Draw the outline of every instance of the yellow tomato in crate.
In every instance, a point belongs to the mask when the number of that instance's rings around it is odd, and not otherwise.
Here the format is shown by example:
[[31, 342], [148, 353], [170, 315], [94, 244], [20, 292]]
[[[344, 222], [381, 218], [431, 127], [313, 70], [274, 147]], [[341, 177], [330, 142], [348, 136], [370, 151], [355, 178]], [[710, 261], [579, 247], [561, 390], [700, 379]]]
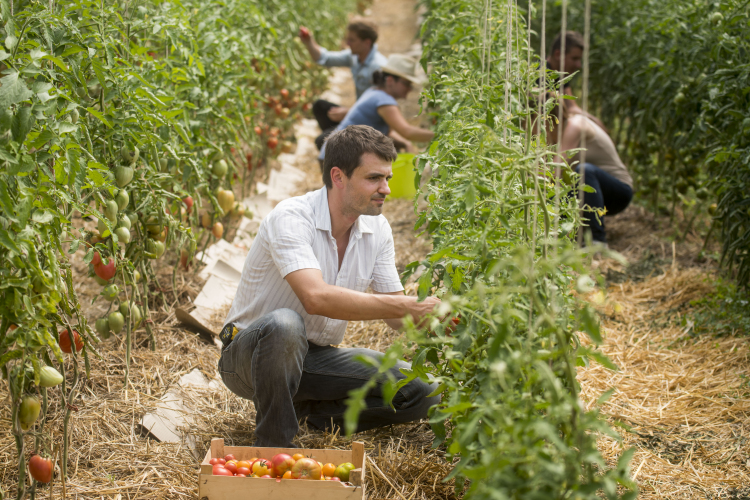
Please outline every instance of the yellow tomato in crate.
[[304, 454], [298, 453], [296, 454], [295, 454], [291, 457], [293, 458], [295, 462], [300, 459], [305, 458]]
[[325, 476], [329, 477], [333, 476], [337, 466], [332, 463], [326, 463], [322, 468], [322, 474]]

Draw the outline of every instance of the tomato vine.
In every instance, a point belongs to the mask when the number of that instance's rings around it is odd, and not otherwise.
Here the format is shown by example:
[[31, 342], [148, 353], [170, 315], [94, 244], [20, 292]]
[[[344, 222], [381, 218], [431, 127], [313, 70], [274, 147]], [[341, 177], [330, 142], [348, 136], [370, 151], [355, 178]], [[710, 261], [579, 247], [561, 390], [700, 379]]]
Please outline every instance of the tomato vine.
[[[127, 340], [126, 379], [133, 331], [145, 327], [153, 349], [156, 341], [148, 319], [161, 294], [153, 263], [167, 251], [182, 249], [185, 267], [199, 248], [221, 234], [221, 224], [245, 211], [235, 200], [234, 183], [241, 196], [255, 175], [266, 175], [267, 159], [293, 147], [292, 124], [309, 106], [312, 95], [327, 83], [326, 71], [309, 63], [295, 36], [300, 23], [318, 26], [323, 42], [334, 45], [353, 3], [324, 1], [318, 9], [308, 9], [298, 0], [265, 3], [245, 1], [52, 1], [0, 0], [1, 38], [0, 79], [0, 366], [12, 398], [12, 428], [19, 454], [17, 499], [26, 495], [27, 438], [33, 438], [33, 450], [48, 455], [59, 445], [61, 471], [66, 475], [69, 420], [79, 386], [102, 337], [123, 331]], [[100, 300], [111, 302], [108, 314], [101, 318], [85, 318], [75, 288], [69, 255], [82, 251], [91, 276], [103, 286]], [[48, 396], [61, 399], [65, 431], [62, 437], [44, 435]], [[31, 396], [40, 392], [43, 402], [40, 420], [26, 425]], [[51, 367], [60, 372], [63, 382], [56, 388], [40, 385]], [[72, 347], [66, 360], [60, 344], [63, 331], [78, 333], [81, 350], [70, 332], [64, 334]], [[77, 223], [86, 217], [97, 220], [96, 230]]]

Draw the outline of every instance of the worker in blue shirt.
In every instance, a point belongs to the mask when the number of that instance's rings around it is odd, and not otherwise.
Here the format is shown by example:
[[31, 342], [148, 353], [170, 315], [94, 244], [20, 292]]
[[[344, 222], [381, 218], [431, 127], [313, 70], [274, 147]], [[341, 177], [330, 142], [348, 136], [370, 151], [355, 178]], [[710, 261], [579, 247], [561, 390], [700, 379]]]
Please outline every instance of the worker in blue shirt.
[[[378, 50], [376, 42], [378, 35], [376, 27], [369, 23], [362, 21], [353, 21], [347, 27], [345, 41], [349, 48], [341, 51], [330, 51], [318, 45], [307, 27], [301, 26], [299, 32], [300, 39], [307, 49], [312, 59], [318, 64], [329, 67], [350, 67], [355, 85], [357, 100], [372, 84], [372, 74], [386, 64], [387, 60]], [[337, 126], [347, 114], [348, 108], [323, 100], [317, 100], [313, 105], [313, 113], [322, 131], [321, 135], [316, 138], [316, 146], [320, 149], [325, 139]]]

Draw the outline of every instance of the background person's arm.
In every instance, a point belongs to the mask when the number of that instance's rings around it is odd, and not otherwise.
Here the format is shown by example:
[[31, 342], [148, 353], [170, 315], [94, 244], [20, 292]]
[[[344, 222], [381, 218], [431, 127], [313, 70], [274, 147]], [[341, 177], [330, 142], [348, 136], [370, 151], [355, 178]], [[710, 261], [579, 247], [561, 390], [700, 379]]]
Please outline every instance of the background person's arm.
[[420, 142], [428, 142], [432, 140], [435, 132], [410, 125], [405, 119], [397, 106], [392, 105], [378, 106], [378, 113], [389, 126], [393, 130], [394, 130], [403, 137], [411, 141]]
[[315, 62], [321, 65], [329, 67], [341, 66], [346, 67], [350, 67], [352, 63], [352, 58], [351, 51], [347, 49], [340, 51], [330, 51], [320, 46], [315, 42], [311, 33], [306, 27], [301, 26], [299, 32], [299, 36], [311, 57]]
[[321, 316], [348, 321], [381, 319], [398, 321], [386, 321], [389, 325], [393, 324], [400, 328], [401, 319], [410, 314], [416, 323], [432, 311], [441, 302], [437, 298], [429, 297], [422, 302], [417, 302], [417, 297], [405, 296], [402, 292], [381, 294], [369, 294], [352, 290], [342, 287], [327, 284], [323, 279], [321, 271], [317, 269], [301, 269], [288, 274], [285, 278], [303, 305], [308, 314]]

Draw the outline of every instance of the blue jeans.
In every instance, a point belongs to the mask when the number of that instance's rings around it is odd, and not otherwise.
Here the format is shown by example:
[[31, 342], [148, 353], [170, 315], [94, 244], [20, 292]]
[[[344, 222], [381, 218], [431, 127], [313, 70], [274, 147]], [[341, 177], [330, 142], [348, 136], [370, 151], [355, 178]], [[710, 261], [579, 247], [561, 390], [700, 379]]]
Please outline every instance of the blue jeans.
[[[606, 216], [614, 215], [623, 211], [629, 204], [633, 196], [633, 191], [631, 187], [593, 164], [584, 163], [585, 174], [584, 183], [595, 189], [594, 193], [584, 192], [584, 203], [592, 208], [601, 210], [606, 209]], [[590, 211], [584, 211], [583, 220], [589, 227], [594, 241], [606, 243], [606, 238], [604, 222], [604, 217], [594, 214]], [[575, 171], [583, 176], [579, 170], [579, 165], [575, 165]]]
[[[223, 350], [219, 363], [219, 370], [226, 387], [239, 396], [253, 401], [256, 409], [256, 447], [294, 447], [292, 441], [298, 430], [298, 420], [306, 420], [308, 425], [320, 430], [329, 430], [342, 426], [349, 391], [361, 387], [377, 371], [353, 359], [356, 355], [365, 355], [381, 360], [382, 354], [376, 351], [360, 348], [338, 348], [331, 346], [318, 346], [307, 341], [303, 319], [298, 313], [289, 309], [279, 309], [260, 318], [236, 335], [233, 341]], [[383, 403], [382, 383], [378, 383], [367, 395], [365, 400], [367, 407], [360, 413], [357, 432], [391, 424], [408, 422], [425, 418], [430, 407], [439, 402], [439, 396], [427, 397], [438, 386], [415, 379], [399, 390], [393, 399], [394, 409]], [[406, 378], [398, 369], [410, 367], [408, 363], [402, 361], [390, 372], [398, 379]]]

